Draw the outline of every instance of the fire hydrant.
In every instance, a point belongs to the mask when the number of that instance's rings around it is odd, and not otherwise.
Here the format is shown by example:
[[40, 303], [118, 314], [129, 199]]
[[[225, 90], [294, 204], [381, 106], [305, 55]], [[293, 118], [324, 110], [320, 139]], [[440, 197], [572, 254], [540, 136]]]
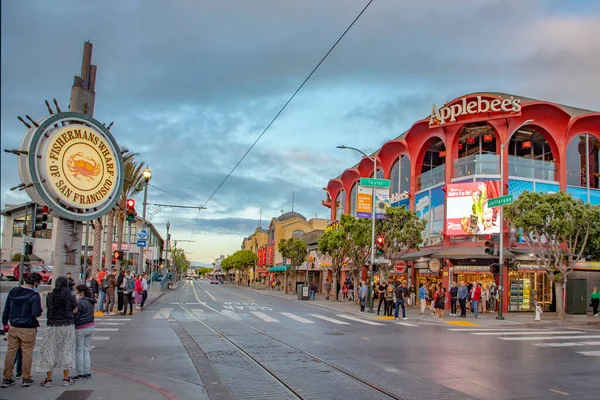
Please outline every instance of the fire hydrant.
[[535, 305], [534, 303], [535, 311], [535, 317], [534, 321], [537, 322], [541, 322], [541, 315], [543, 314], [542, 307], [536, 303]]

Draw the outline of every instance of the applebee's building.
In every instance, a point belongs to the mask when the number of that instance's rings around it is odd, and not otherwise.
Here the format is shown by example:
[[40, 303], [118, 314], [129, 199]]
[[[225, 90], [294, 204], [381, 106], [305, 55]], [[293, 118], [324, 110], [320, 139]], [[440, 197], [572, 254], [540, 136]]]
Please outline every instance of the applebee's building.
[[[446, 288], [454, 281], [479, 282], [488, 285], [498, 278], [490, 273], [489, 265], [498, 260], [497, 256], [486, 254], [484, 242], [499, 237], [498, 207], [488, 206], [487, 200], [509, 194], [516, 198], [522, 191], [549, 192], [564, 191], [585, 202], [600, 204], [600, 112], [587, 110], [503, 93], [473, 93], [453, 100], [439, 107], [434, 105], [430, 115], [416, 122], [403, 134], [387, 142], [371, 156], [377, 159], [376, 178], [390, 179], [390, 202], [392, 206], [407, 207], [428, 221], [420, 251], [405, 255], [403, 259], [410, 266], [403, 277], [414, 283], [436, 284], [441, 281]], [[534, 298], [548, 310], [554, 306], [552, 285], [530, 255], [518, 232], [505, 227], [505, 255], [509, 262], [504, 271], [505, 298], [503, 307], [505, 311], [529, 311]], [[360, 177], [373, 177], [373, 161], [364, 157], [360, 162], [329, 181], [326, 188], [327, 197], [322, 203], [331, 210], [330, 220], [338, 220], [342, 214], [355, 214]], [[585, 262], [569, 277], [585, 279], [580, 289], [591, 293], [591, 284], [599, 282], [600, 263]], [[500, 188], [500, 152], [503, 144], [504, 189]]]

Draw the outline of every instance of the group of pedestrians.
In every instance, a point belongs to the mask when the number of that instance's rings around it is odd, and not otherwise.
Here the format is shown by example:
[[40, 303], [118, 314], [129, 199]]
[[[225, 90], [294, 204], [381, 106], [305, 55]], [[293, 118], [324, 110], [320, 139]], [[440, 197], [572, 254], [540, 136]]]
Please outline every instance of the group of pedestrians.
[[[69, 278], [62, 276], [56, 279], [54, 288], [46, 297], [47, 321], [38, 355], [37, 372], [46, 373], [46, 378], [40, 383], [44, 387], [52, 386], [53, 369], [63, 370], [62, 385], [67, 387], [78, 380], [91, 378], [90, 363], [90, 345], [94, 330], [94, 311], [96, 300], [88, 286], [84, 284], [70, 286]], [[31, 273], [24, 281], [23, 285], [9, 290], [2, 316], [3, 331], [7, 333], [7, 351], [5, 356], [3, 378], [1, 387], [5, 388], [16, 384], [13, 374], [15, 363], [17, 366], [17, 378], [21, 378], [22, 387], [28, 387], [34, 383], [31, 373], [37, 330], [40, 325], [38, 319], [42, 313], [41, 298], [37, 290], [42, 281], [40, 273]], [[72, 370], [76, 371], [76, 376], [69, 376]]]
[[114, 310], [116, 299], [117, 310], [122, 315], [126, 315], [129, 307], [129, 315], [132, 315], [134, 304], [136, 309], [143, 310], [148, 293], [147, 274], [145, 273], [136, 276], [129, 271], [125, 270], [118, 270], [114, 268], [109, 271], [104, 267], [98, 273], [91, 277], [90, 286], [93, 295], [100, 299], [99, 304], [99, 311], [103, 312], [107, 315], [112, 316], [117, 315]]

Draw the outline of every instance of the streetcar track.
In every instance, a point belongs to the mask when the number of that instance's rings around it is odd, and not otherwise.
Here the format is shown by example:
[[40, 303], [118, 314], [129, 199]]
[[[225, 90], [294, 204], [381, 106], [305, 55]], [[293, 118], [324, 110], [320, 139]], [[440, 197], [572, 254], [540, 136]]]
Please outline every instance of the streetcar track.
[[[239, 320], [237, 320], [226, 314], [208, 305], [200, 300], [196, 291], [195, 283], [192, 281], [192, 287], [196, 300], [203, 306], [227, 318], [263, 335], [300, 353], [313, 359], [313, 361], [320, 362], [338, 372], [361, 383], [378, 392], [387, 396], [392, 399], [401, 400], [405, 399], [392, 393], [387, 390], [369, 382], [353, 373], [335, 365], [321, 358], [298, 347], [268, 333]], [[257, 365], [264, 370], [286, 389], [290, 394], [299, 399], [306, 399], [275, 373], [223, 333], [209, 325], [194, 314], [183, 304], [179, 301], [182, 290], [177, 297], [177, 301], [182, 309], [183, 309], [207, 328], [226, 341], [240, 351]]]

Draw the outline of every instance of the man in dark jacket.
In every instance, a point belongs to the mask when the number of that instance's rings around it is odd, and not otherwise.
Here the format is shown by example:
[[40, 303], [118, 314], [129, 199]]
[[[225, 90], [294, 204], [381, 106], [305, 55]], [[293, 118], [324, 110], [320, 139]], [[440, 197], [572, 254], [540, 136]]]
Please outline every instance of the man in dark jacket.
[[7, 340], [8, 346], [5, 357], [3, 379], [1, 387], [8, 387], [14, 384], [13, 371], [15, 356], [19, 348], [21, 348], [23, 364], [22, 387], [30, 386], [33, 382], [31, 376], [32, 358], [36, 340], [36, 333], [40, 323], [36, 320], [42, 313], [41, 300], [40, 296], [35, 289], [42, 281], [42, 276], [38, 273], [31, 273], [25, 280], [22, 286], [12, 288], [8, 294], [2, 316], [2, 322], [5, 332], [8, 328], [10, 322], [10, 327]]
[[69, 290], [74, 293], [75, 282], [72, 277], [70, 272], [68, 272], [67, 271], [66, 276], [68, 282], [68, 286]]
[[120, 269], [116, 277], [117, 293], [117, 308], [119, 312], [121, 312], [123, 308], [123, 290], [122, 286], [124, 278], [125, 278], [124, 271]]
[[407, 320], [405, 306], [405, 301], [408, 295], [407, 290], [405, 283], [401, 283], [403, 284], [398, 284], [394, 290], [395, 297], [396, 299], [394, 316], [397, 321], [399, 318], [399, 308], [402, 307], [402, 315], [404, 320]]

